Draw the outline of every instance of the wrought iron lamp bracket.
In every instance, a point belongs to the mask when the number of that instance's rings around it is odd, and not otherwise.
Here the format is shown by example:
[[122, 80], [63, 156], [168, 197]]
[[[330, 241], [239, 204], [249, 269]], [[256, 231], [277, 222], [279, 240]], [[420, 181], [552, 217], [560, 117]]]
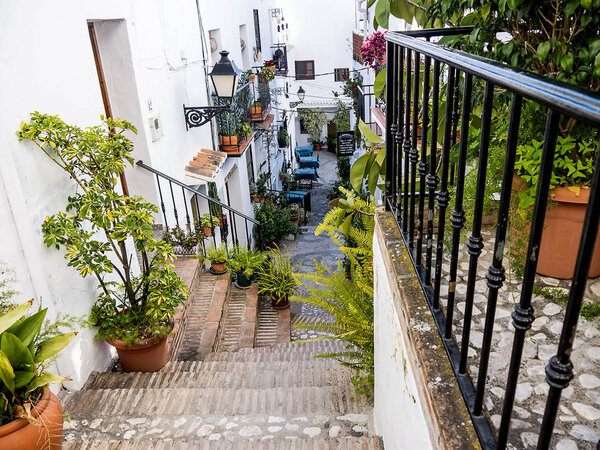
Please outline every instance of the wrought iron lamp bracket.
[[220, 113], [230, 110], [230, 105], [223, 105], [199, 107], [187, 107], [183, 105], [184, 114], [186, 126], [186, 131], [190, 128], [199, 127], [209, 122]]
[[290, 102], [289, 105], [291, 109], [294, 109], [295, 108], [302, 103], [304, 102], [300, 101], [297, 101], [299, 102]]

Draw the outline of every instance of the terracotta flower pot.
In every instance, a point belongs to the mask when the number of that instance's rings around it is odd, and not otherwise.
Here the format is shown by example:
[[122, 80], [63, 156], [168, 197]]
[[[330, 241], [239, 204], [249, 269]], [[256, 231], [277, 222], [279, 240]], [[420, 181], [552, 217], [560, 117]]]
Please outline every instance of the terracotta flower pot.
[[219, 222], [219, 226], [222, 227], [226, 226], [227, 222], [227, 216], [225, 214], [221, 214], [220, 218], [219, 216], [218, 218]]
[[[555, 278], [566, 279], [571, 279], [573, 275], [585, 214], [590, 192], [589, 188], [581, 188], [579, 197], [566, 187], [559, 187], [550, 191], [549, 198], [555, 203], [549, 206], [546, 213], [537, 266], [537, 273]], [[597, 237], [588, 276], [592, 278], [600, 275], [600, 241]]]
[[203, 231], [204, 235], [208, 237], [212, 236], [212, 227], [207, 226], [203, 226]]
[[278, 298], [277, 298], [273, 296], [271, 298], [271, 303], [273, 308], [277, 310], [280, 310], [285, 309], [289, 307], [289, 297], [290, 296], [286, 295], [285, 296]]
[[237, 152], [239, 148], [238, 143], [238, 137], [239, 136], [236, 135], [232, 136], [220, 136], [221, 150], [225, 152]]
[[262, 196], [255, 195], [251, 195], [251, 201], [255, 203], [260, 203], [262, 200]]
[[255, 76], [257, 75], [253, 74], [250, 74], [249, 77], [249, 82], [254, 82], [255, 80]]
[[252, 105], [250, 108], [251, 115], [251, 119], [254, 121], [258, 121], [262, 120], [262, 107], [259, 103], [259, 105]]
[[116, 348], [123, 370], [127, 372], [156, 372], [166, 364], [168, 356], [168, 335], [161, 338], [156, 337], [139, 342], [132, 345], [126, 345], [122, 340], [108, 340], [107, 342]]
[[219, 263], [211, 262], [211, 269], [213, 273], [217, 274], [221, 274], [226, 272], [226, 264], [225, 262]]
[[37, 450], [39, 449], [58, 450], [62, 449], [63, 416], [63, 412], [59, 399], [48, 389], [46, 389], [41, 399], [32, 410], [31, 414], [36, 421], [40, 423], [39, 425], [33, 424], [24, 419], [18, 419], [0, 427], [0, 449], [25, 450]]

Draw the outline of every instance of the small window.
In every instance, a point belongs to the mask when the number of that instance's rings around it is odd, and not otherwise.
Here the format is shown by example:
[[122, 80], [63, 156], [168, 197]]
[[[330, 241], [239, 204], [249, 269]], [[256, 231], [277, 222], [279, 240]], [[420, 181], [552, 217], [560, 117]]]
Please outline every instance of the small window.
[[334, 78], [336, 82], [343, 82], [347, 79], [349, 78], [349, 69], [347, 68], [336, 68], [334, 71]]
[[295, 66], [296, 80], [310, 80], [315, 79], [314, 60], [308, 60], [306, 61], [295, 61]]
[[262, 51], [261, 44], [260, 28], [259, 19], [259, 11], [256, 9], [253, 10], [253, 14], [255, 33], [256, 50], [259, 54]]

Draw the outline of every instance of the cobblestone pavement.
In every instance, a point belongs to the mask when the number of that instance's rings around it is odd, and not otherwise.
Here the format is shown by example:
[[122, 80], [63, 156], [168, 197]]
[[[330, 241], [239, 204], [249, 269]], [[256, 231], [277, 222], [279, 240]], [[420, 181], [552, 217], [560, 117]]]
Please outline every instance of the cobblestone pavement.
[[[564, 390], [556, 423], [552, 448], [563, 450], [574, 449], [595, 449], [600, 436], [600, 333], [598, 319], [590, 321], [580, 317], [572, 356], [575, 372], [575, 376], [569, 387]], [[545, 367], [550, 357], [556, 353], [566, 307], [542, 296], [534, 296], [533, 303], [536, 319], [525, 342], [509, 442], [516, 448], [535, 448], [549, 386], [545, 381]], [[521, 282], [509, 273], [505, 284], [499, 294], [487, 380], [485, 402], [495, 427], [499, 426], [510, 357], [514, 334], [511, 318], [515, 303], [519, 301]], [[490, 229], [483, 232], [485, 247], [479, 260], [474, 302], [472, 327], [470, 336], [469, 355], [470, 370], [473, 378], [477, 376], [482, 342], [488, 289], [486, 285], [485, 274], [492, 260], [492, 252], [495, 235], [494, 230]], [[454, 331], [460, 347], [469, 256], [464, 247], [460, 254], [458, 269]], [[538, 276], [535, 284], [541, 287], [556, 287], [567, 292], [570, 281]], [[588, 299], [597, 298], [600, 293], [600, 279], [589, 281], [586, 293]], [[442, 282], [442, 303], [446, 305], [448, 285]], [[442, 266], [442, 279], [446, 278], [449, 270], [449, 259]]]
[[[314, 261], [318, 261], [334, 269], [343, 258], [343, 254], [325, 233], [318, 236], [314, 234], [316, 228], [330, 208], [327, 196], [337, 179], [337, 158], [335, 154], [324, 151], [316, 152], [319, 157], [320, 166], [318, 170], [319, 182], [314, 184], [311, 193], [312, 218], [307, 225], [302, 226], [302, 234], [298, 235], [294, 241], [288, 242], [286, 244], [290, 253], [290, 258], [293, 263], [300, 263], [298, 271], [306, 273], [313, 273], [315, 268]], [[303, 303], [292, 303], [292, 323], [323, 321], [331, 321], [332, 317], [322, 310]], [[313, 338], [319, 335], [315, 331], [301, 330], [292, 328], [292, 341]], [[298, 295], [302, 295], [303, 291], [299, 290]]]

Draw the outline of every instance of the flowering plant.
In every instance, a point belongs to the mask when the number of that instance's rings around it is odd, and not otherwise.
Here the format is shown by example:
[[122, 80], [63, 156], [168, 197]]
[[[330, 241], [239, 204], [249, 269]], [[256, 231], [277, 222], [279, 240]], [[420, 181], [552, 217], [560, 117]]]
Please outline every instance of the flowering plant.
[[386, 52], [386, 43], [384, 37], [386, 32], [377, 31], [365, 39], [361, 48], [361, 52], [364, 64], [367, 65], [376, 70], [385, 63], [384, 60]]
[[274, 60], [264, 60], [263, 66], [266, 67], [274, 66], [276, 65], [276, 61]]
[[353, 107], [354, 111], [358, 114], [358, 87], [362, 85], [363, 79], [361, 75], [357, 73], [354, 77], [346, 78], [343, 87], [343, 94], [347, 96], [352, 98], [353, 102]]

